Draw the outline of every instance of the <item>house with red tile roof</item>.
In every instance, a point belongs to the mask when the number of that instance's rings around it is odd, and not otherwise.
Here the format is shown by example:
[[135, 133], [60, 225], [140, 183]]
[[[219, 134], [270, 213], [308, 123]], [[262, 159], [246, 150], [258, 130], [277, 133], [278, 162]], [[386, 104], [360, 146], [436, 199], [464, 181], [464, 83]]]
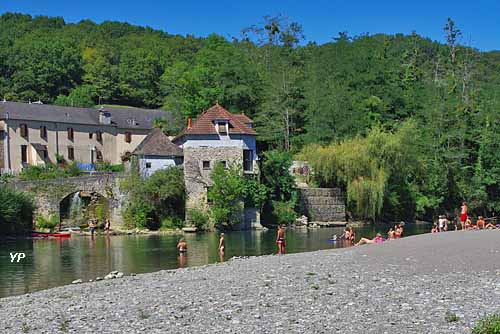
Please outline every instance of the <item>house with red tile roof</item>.
[[[243, 114], [233, 114], [217, 104], [205, 111], [194, 121], [188, 120], [188, 126], [172, 140], [184, 151], [184, 172], [187, 195], [186, 208], [187, 214], [191, 208], [206, 209], [208, 204], [207, 193], [211, 185], [210, 175], [215, 165], [219, 162], [226, 166], [236, 165], [241, 167], [244, 174], [249, 176], [258, 174], [256, 144], [256, 133], [254, 129], [252, 120]], [[250, 225], [259, 225], [259, 217], [250, 218], [246, 217], [241, 220], [250, 221]], [[245, 216], [251, 216], [250, 211], [245, 209]], [[189, 223], [189, 213], [186, 218]], [[257, 214], [254, 208], [253, 215]]]

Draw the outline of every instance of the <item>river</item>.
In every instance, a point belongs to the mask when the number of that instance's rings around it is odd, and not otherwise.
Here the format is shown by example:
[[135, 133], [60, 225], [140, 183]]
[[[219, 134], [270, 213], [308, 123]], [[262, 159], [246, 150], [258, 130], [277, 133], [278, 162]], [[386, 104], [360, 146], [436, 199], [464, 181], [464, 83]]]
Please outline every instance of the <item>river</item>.
[[[166, 269], [175, 269], [180, 267], [197, 266], [224, 261], [236, 256], [252, 256], [276, 253], [276, 230], [265, 231], [236, 231], [226, 233], [226, 252], [222, 258], [218, 251], [219, 233], [184, 234], [189, 250], [186, 257], [179, 257], [175, 246], [181, 235], [163, 234], [145, 235], [101, 236], [91, 237], [74, 235], [70, 238], [61, 240], [36, 240], [32, 239], [0, 240], [0, 297], [22, 294], [67, 284], [77, 279], [87, 280], [103, 277], [111, 271], [118, 270], [126, 274], [151, 272]], [[343, 228], [317, 228], [315, 229], [290, 229], [286, 230], [287, 252], [292, 253], [344, 247], [341, 243], [328, 242], [332, 235], [342, 233]], [[366, 226], [355, 229], [358, 239], [362, 236], [372, 237], [379, 231], [385, 234], [387, 228], [383, 226]], [[407, 225], [404, 232], [406, 236], [429, 232], [430, 225]], [[22, 252], [26, 254], [26, 258], [11, 262], [10, 253]]]

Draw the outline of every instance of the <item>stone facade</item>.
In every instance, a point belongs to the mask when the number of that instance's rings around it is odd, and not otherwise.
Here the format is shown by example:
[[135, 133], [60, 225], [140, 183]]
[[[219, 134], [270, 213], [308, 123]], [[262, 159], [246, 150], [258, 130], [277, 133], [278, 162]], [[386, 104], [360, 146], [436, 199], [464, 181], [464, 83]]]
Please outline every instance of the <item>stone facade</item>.
[[342, 222], [346, 220], [345, 201], [345, 194], [338, 188], [299, 188], [301, 199], [305, 213], [311, 221], [324, 222]]
[[122, 203], [125, 201], [125, 197], [119, 189], [120, 177], [113, 174], [103, 174], [101, 175], [37, 181], [11, 183], [11, 186], [18, 190], [30, 193], [34, 196], [36, 207], [34, 218], [35, 220], [40, 215], [47, 217], [60, 213], [60, 204], [63, 199], [77, 192], [96, 193], [108, 200], [111, 220], [114, 228], [119, 228], [123, 223], [121, 212]]
[[[186, 203], [186, 221], [189, 222], [189, 209], [198, 208], [203, 210], [207, 210], [207, 187], [211, 187], [212, 183], [210, 176], [214, 167], [217, 162], [225, 161], [228, 166], [235, 164], [242, 166], [243, 150], [237, 147], [184, 147], [184, 174], [187, 198]], [[208, 161], [208, 168], [206, 165]]]

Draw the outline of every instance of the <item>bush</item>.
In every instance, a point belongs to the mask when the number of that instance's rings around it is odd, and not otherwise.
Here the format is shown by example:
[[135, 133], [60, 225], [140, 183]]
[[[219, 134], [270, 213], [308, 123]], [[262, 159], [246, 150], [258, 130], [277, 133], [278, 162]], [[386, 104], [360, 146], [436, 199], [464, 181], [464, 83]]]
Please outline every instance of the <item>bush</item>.
[[160, 230], [165, 230], [182, 229], [184, 226], [185, 225], [183, 220], [178, 218], [174, 218], [168, 217], [162, 219], [161, 224]]
[[120, 173], [124, 172], [124, 166], [125, 165], [121, 164], [114, 165], [107, 161], [102, 161], [104, 162], [97, 162], [95, 165], [95, 167], [97, 171], [106, 172]]
[[74, 177], [82, 174], [81, 170], [78, 168], [78, 164], [74, 162], [70, 164], [63, 167], [53, 164], [40, 165], [40, 166], [35, 165], [29, 166], [23, 169], [19, 175], [20, 180], [25, 181], [42, 180], [58, 178]]
[[47, 218], [40, 215], [40, 216], [37, 217], [36, 223], [36, 227], [39, 229], [47, 229], [51, 232], [54, 230], [57, 225], [59, 225], [60, 220], [58, 215], [53, 215]]
[[127, 227], [132, 228], [155, 228], [155, 220], [154, 210], [153, 206], [149, 203], [142, 201], [132, 202], [125, 208], [124, 215], [124, 219]]
[[175, 167], [157, 171], [148, 178], [144, 180], [136, 173], [131, 174], [121, 182], [120, 187], [123, 192], [127, 193], [128, 197], [128, 204], [125, 208], [124, 217], [126, 224], [131, 228], [135, 227], [140, 228], [157, 229], [162, 226], [161, 222], [166, 218], [181, 220], [184, 218], [185, 187], [182, 169]]
[[294, 209], [295, 203], [292, 201], [281, 202], [277, 201], [273, 201], [273, 215], [276, 222], [280, 225], [285, 225], [290, 224], [295, 222], [297, 215]]
[[202, 210], [197, 208], [193, 208], [188, 210], [188, 215], [190, 223], [195, 226], [198, 230], [205, 230], [209, 228], [209, 215]]
[[484, 318], [478, 322], [475, 326], [472, 331], [472, 334], [500, 334], [500, 314], [495, 314]]
[[30, 232], [33, 227], [33, 213], [35, 206], [32, 197], [25, 193], [10, 189], [0, 185], [0, 234], [17, 234]]

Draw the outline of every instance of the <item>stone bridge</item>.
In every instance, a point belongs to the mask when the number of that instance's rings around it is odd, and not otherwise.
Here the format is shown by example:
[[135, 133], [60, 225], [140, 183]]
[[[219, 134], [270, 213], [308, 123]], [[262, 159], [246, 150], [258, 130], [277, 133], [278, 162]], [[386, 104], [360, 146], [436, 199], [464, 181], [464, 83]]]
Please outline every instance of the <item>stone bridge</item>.
[[11, 186], [18, 190], [32, 194], [36, 205], [35, 218], [40, 215], [47, 217], [60, 214], [60, 205], [63, 200], [72, 194], [79, 192], [94, 193], [99, 195], [108, 200], [110, 215], [113, 226], [122, 225], [121, 207], [124, 200], [124, 196], [120, 191], [119, 183], [121, 176], [117, 174], [110, 173], [88, 176], [32, 181], [17, 182], [11, 183]]

